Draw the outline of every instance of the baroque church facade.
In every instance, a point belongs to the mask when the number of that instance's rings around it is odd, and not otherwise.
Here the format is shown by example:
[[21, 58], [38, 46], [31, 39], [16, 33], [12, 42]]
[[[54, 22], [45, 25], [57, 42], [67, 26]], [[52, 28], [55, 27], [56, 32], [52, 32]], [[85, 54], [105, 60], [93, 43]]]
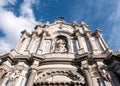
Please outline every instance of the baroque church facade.
[[70, 23], [65, 22], [62, 18], [60, 18], [51, 24], [48, 22], [44, 24], [41, 24], [37, 25], [32, 33], [29, 33], [25, 30], [21, 32], [21, 37], [15, 48], [8, 53], [6, 53], [0, 54], [0, 86], [120, 86], [120, 51], [116, 52], [118, 53], [113, 53], [113, 52], [108, 46], [104, 40], [101, 33], [101, 30], [97, 29], [93, 32], [90, 31], [87, 24], [83, 22], [82, 21], [80, 25], [76, 22]]

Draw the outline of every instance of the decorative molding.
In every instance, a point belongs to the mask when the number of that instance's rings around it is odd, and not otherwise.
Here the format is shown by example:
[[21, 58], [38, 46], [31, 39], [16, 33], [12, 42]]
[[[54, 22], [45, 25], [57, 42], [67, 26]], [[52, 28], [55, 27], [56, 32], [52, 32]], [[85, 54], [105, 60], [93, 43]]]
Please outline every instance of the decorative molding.
[[60, 75], [65, 76], [71, 79], [73, 83], [74, 82], [80, 81], [79, 82], [79, 83], [84, 84], [85, 84], [85, 80], [83, 76], [82, 75], [77, 73], [77, 72], [69, 70], [49, 70], [45, 72], [39, 74], [37, 80], [36, 79], [35, 83], [44, 82], [45, 82], [47, 78], [49, 78], [53, 76]]

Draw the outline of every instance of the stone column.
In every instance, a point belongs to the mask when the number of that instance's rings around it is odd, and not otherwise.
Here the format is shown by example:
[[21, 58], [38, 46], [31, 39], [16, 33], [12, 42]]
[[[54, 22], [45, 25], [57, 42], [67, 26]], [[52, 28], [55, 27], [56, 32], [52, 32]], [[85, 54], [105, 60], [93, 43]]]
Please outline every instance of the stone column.
[[34, 80], [37, 73], [37, 70], [33, 68], [31, 68], [29, 73], [30, 73], [27, 84], [27, 86], [33, 86]]
[[23, 76], [19, 76], [19, 77], [15, 85], [15, 86], [20, 85], [18, 86], [22, 86], [23, 82], [23, 78], [24, 80]]
[[93, 82], [94, 80], [96, 81], [92, 84], [94, 84], [94, 86], [100, 85], [101, 86], [106, 86], [103, 78], [97, 64], [93, 63], [95, 64], [89, 66], [90, 72], [90, 73], [92, 76], [91, 80], [92, 78]]
[[90, 86], [94, 86], [93, 83], [92, 78], [91, 80], [91, 76], [88, 70], [86, 69], [83, 70], [87, 81], [87, 85]]
[[0, 86], [6, 86], [6, 82], [7, 82], [9, 78], [8, 74], [7, 76], [5, 76], [3, 80], [2, 81], [1, 83], [0, 81]]
[[37, 76], [37, 68], [39, 64], [39, 61], [34, 61], [33, 64], [30, 69], [30, 71], [29, 73], [28, 71], [29, 75], [27, 83], [27, 86], [33, 86], [33, 85], [35, 78], [36, 74]]
[[44, 31], [41, 42], [40, 43], [39, 47], [37, 51], [37, 54], [42, 54], [43, 49], [42, 51], [42, 49], [44, 41], [46, 34]]
[[86, 61], [82, 61], [81, 64], [82, 64], [83, 72], [87, 81], [88, 82], [86, 82], [88, 86], [94, 86], [93, 83], [91, 76], [88, 69], [88, 65]]

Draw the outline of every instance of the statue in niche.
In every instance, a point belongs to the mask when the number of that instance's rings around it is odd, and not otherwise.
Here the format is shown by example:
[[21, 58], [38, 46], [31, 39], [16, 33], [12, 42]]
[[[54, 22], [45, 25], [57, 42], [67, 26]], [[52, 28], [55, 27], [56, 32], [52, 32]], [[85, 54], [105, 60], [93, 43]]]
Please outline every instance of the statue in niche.
[[55, 52], [59, 52], [63, 53], [67, 52], [66, 45], [66, 41], [62, 39], [58, 39], [55, 43]]

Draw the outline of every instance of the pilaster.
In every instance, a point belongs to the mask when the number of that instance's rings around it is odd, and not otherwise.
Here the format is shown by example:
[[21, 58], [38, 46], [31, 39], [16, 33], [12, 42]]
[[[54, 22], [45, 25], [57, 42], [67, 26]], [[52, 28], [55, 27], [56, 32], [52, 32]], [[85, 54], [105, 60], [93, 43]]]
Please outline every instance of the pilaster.
[[98, 28], [96, 31], [98, 37], [99, 37], [103, 44], [106, 49], [108, 49], [109, 48], [102, 36], [103, 35], [99, 32], [101, 32]]
[[81, 54], [85, 53], [84, 46], [81, 40], [80, 41], [81, 35], [81, 34], [77, 32], [76, 33], [76, 34], [78, 41], [79, 48], [78, 53]]
[[25, 30], [21, 32], [22, 34], [21, 38], [20, 39], [14, 49], [17, 51], [19, 51], [20, 46], [21, 48], [21, 44], [26, 38], [26, 37], [30, 35], [30, 33], [29, 33]]
[[42, 38], [39, 46], [37, 47], [39, 47], [37, 51], [37, 54], [42, 54], [43, 48], [42, 50], [43, 46], [43, 45], [46, 35], [45, 31], [42, 36]]
[[37, 34], [33, 33], [31, 39], [31, 40], [27, 49], [28, 50], [30, 51], [33, 43], [35, 41], [36, 35]]

